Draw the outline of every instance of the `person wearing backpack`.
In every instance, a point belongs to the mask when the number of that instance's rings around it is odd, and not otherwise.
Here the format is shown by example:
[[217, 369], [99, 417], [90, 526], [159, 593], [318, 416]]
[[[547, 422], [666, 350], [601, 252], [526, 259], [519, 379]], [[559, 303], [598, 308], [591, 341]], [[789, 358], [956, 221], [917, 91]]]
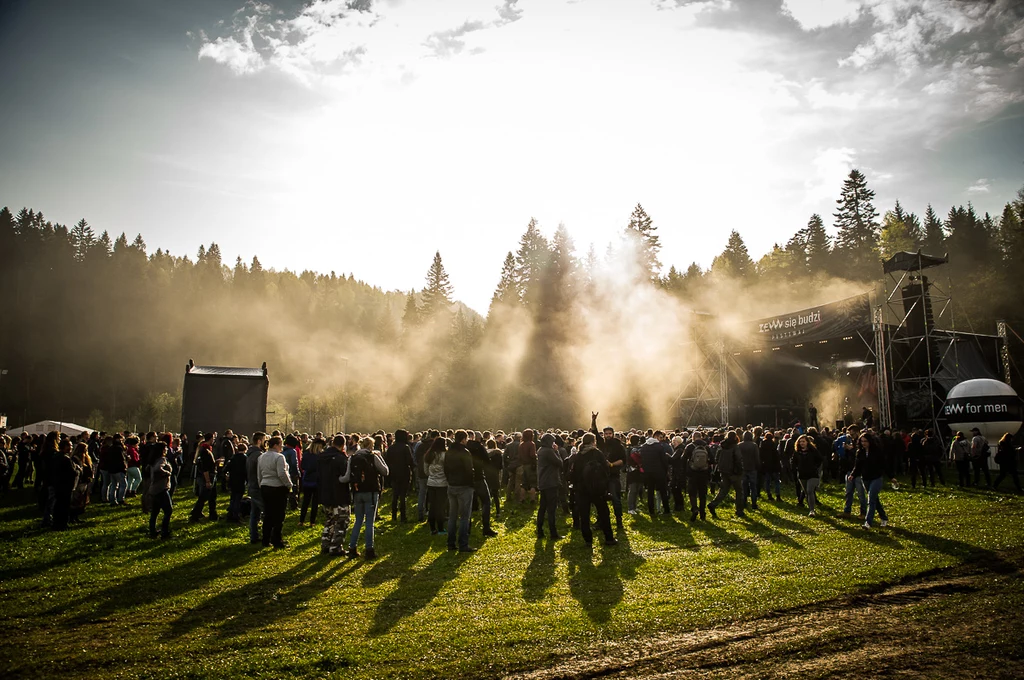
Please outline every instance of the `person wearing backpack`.
[[706, 506], [711, 470], [711, 454], [703, 433], [696, 433], [693, 440], [686, 447], [681, 458], [681, 465], [686, 471], [687, 490], [691, 512], [690, 521], [695, 521], [699, 515], [701, 521], [706, 519]]
[[591, 506], [597, 507], [598, 525], [605, 535], [605, 545], [612, 546], [618, 544], [611, 530], [610, 516], [607, 502], [610, 467], [606, 456], [596, 445], [596, 437], [591, 431], [582, 436], [580, 451], [573, 456], [571, 477], [576, 504], [576, 517], [585, 542], [588, 546], [592, 545], [593, 539], [591, 524]]
[[374, 440], [370, 437], [364, 437], [359, 440], [357, 452], [349, 458], [347, 472], [339, 481], [351, 484], [351, 490], [355, 520], [349, 540], [348, 558], [359, 558], [357, 547], [360, 530], [365, 522], [365, 559], [372, 559], [376, 558], [374, 542], [374, 522], [376, 518], [379, 497], [383, 482], [383, 477], [390, 473], [380, 450], [374, 448]]
[[319, 459], [317, 469], [319, 499], [321, 503], [325, 520], [321, 536], [321, 553], [337, 556], [345, 553], [345, 541], [348, 530], [351, 511], [351, 496], [349, 484], [341, 481], [348, 468], [348, 457], [345, 451], [346, 438], [339, 434], [334, 437], [329, 447], [324, 450]]
[[721, 486], [717, 494], [707, 507], [713, 518], [717, 519], [716, 508], [726, 500], [731, 489], [735, 491], [735, 497], [736, 517], [744, 518], [744, 499], [742, 486], [743, 478], [743, 459], [738, 447], [739, 439], [735, 431], [730, 430], [722, 443], [717, 462], [719, 471], [721, 475]]
[[536, 520], [536, 535], [538, 539], [544, 539], [544, 521], [546, 516], [551, 539], [556, 540], [562, 538], [557, 531], [556, 522], [556, 513], [560, 480], [560, 472], [563, 466], [563, 461], [557, 452], [555, 436], [547, 432], [541, 439], [541, 446], [538, 450], [538, 488], [540, 496]]

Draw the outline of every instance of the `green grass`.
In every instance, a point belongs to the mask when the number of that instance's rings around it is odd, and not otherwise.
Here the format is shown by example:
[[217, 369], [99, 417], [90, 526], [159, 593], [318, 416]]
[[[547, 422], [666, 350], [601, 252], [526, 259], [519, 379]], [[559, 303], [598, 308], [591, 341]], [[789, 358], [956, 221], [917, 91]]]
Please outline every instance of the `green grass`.
[[295, 529], [295, 512], [286, 519], [290, 549], [276, 552], [247, 544], [247, 529], [219, 524], [185, 525], [189, 493], [179, 491], [171, 542], [149, 540], [139, 510], [91, 505], [82, 525], [61, 534], [39, 530], [27, 492], [7, 495], [0, 510], [0, 662], [6, 677], [206, 677], [219, 676], [294, 677], [334, 675], [349, 678], [491, 676], [540, 666], [624, 637], [703, 628], [878, 588], [912, 575], [973, 560], [999, 560], [997, 552], [1024, 547], [1024, 501], [1012, 496], [976, 492], [899, 490], [882, 494], [893, 525], [867, 532], [834, 511], [842, 504], [835, 484], [820, 495], [827, 508], [811, 519], [788, 503], [765, 503], [744, 522], [724, 508], [717, 523], [629, 517], [618, 546], [586, 549], [579, 534], [557, 543], [534, 540], [532, 518], [522, 511], [497, 524], [500, 537], [483, 542], [474, 526], [475, 554], [447, 553], [443, 536], [431, 537], [425, 525], [381, 523], [375, 562], [321, 557], [318, 530]]

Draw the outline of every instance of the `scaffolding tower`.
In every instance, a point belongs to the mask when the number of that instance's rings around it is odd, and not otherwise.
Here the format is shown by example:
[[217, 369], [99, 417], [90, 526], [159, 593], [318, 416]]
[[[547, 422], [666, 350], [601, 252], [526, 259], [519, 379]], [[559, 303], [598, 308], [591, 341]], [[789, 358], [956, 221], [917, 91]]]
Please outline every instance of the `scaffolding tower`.
[[681, 346], [688, 368], [682, 372], [680, 390], [672, 406], [679, 417], [681, 426], [726, 426], [729, 421], [729, 394], [726, 345], [715, 316], [707, 313], [693, 311], [690, 326], [690, 337]]
[[[951, 354], [956, 364], [956, 335], [950, 284], [947, 276], [943, 285], [926, 275], [925, 271], [948, 263], [948, 255], [940, 257], [925, 255], [920, 250], [916, 253], [904, 252], [897, 253], [884, 263], [885, 276], [883, 282], [886, 310], [890, 318], [897, 320], [896, 325], [884, 325], [883, 309], [876, 311], [875, 328], [883, 335], [875, 340], [884, 357], [883, 369], [879, 371], [881, 423], [886, 426], [893, 425], [893, 415], [897, 406], [905, 411], [905, 417], [911, 421], [926, 422], [941, 439], [942, 430], [938, 419], [945, 401], [945, 391], [937, 379], [944, 363]], [[885, 396], [886, 406], [882, 408], [882, 373], [886, 374]], [[949, 331], [938, 329], [939, 324], [948, 325]]]

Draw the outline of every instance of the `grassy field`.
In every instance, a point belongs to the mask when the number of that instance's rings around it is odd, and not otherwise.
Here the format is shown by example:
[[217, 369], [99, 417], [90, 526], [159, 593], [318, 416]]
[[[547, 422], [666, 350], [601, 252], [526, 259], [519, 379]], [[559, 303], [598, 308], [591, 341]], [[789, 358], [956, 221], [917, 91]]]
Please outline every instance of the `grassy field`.
[[[880, 592], [888, 586], [963, 564], [996, 565], [997, 572], [1020, 574], [1015, 557], [1024, 554], [1024, 500], [1008, 494], [950, 490], [886, 491], [883, 495], [891, 520], [890, 528], [867, 531], [837, 513], [842, 499], [833, 483], [820, 495], [825, 507], [810, 519], [790, 502], [764, 503], [744, 521], [723, 507], [718, 521], [692, 524], [682, 518], [628, 517], [618, 546], [586, 548], [579, 533], [561, 541], [535, 541], [532, 517], [522, 510], [496, 523], [500, 537], [483, 541], [474, 525], [474, 554], [448, 553], [442, 536], [431, 537], [424, 524], [381, 523], [375, 562], [320, 556], [318, 529], [298, 529], [294, 512], [285, 522], [289, 548], [278, 552], [247, 544], [247, 529], [220, 523], [186, 525], [188, 493], [179, 491], [171, 541], [149, 540], [139, 509], [91, 505], [83, 523], [64, 533], [40, 530], [27, 491], [4, 496], [0, 516], [0, 667], [5, 677], [323, 677], [491, 677], [540, 671], [569, 661], [604, 654], [629, 640], [648, 645], [654, 639], [753, 621]], [[1024, 603], [1016, 581], [1008, 603]], [[1001, 653], [1015, 655], [1021, 643], [1007, 642]]]

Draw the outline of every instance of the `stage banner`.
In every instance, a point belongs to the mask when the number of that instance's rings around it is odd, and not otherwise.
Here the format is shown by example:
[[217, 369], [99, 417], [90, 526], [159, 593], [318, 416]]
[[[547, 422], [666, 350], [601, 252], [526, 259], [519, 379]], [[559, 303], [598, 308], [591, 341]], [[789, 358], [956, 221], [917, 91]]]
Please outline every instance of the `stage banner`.
[[753, 322], [749, 337], [752, 344], [791, 344], [811, 342], [848, 336], [872, 323], [869, 294], [865, 293], [828, 304], [763, 319]]

